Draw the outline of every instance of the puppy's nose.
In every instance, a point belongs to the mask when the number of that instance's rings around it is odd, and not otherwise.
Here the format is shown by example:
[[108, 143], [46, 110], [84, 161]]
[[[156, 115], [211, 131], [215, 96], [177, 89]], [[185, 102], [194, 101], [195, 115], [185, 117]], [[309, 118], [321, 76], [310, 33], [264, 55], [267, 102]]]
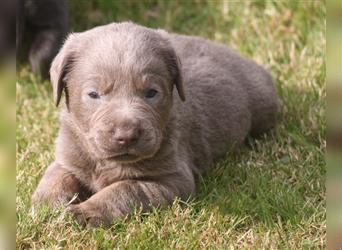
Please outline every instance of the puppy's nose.
[[119, 128], [118, 130], [117, 128], [114, 134], [114, 139], [116, 143], [120, 146], [130, 146], [134, 144], [139, 140], [140, 134], [140, 130], [137, 128]]

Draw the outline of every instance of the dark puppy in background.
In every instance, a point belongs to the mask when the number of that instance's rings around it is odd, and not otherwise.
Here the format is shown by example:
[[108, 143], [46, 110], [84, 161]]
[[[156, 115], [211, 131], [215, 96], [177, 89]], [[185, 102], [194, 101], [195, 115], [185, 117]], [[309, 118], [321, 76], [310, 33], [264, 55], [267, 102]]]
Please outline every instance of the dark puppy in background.
[[[271, 77], [261, 66], [239, 56], [227, 47], [210, 42], [200, 38], [173, 34], [160, 30], [154, 30], [130, 23], [115, 23], [98, 27], [82, 33], [71, 34], [52, 64], [51, 76], [56, 104], [58, 105], [63, 91], [67, 100], [60, 111], [60, 128], [56, 144], [56, 158], [46, 171], [33, 196], [33, 204], [45, 203], [52, 207], [65, 205], [78, 221], [92, 226], [112, 224], [113, 219], [123, 217], [131, 213], [135, 207], [139, 207], [144, 211], [148, 211], [151, 207], [171, 204], [177, 198], [186, 199], [195, 193], [195, 176], [202, 173], [210, 167], [214, 160], [223, 155], [230, 147], [242, 144], [248, 134], [256, 135], [266, 132], [275, 125], [277, 106], [277, 98]], [[69, 204], [75, 194], [80, 194], [73, 204]]]
[[68, 13], [67, 0], [18, 0], [17, 21], [17, 56], [25, 60], [28, 57], [32, 70], [36, 74], [43, 77], [47, 77], [48, 75], [51, 62], [58, 52], [67, 33], [68, 27]]
[[10, 57], [14, 57], [15, 51], [15, 45], [14, 47], [16, 37], [15, 30], [16, 20], [15, 15], [16, 17], [16, 5], [15, 1], [11, 0], [4, 0], [0, 1], [0, 59], [0, 63], [2, 63], [1, 61], [5, 59], [6, 60], [10, 55]]

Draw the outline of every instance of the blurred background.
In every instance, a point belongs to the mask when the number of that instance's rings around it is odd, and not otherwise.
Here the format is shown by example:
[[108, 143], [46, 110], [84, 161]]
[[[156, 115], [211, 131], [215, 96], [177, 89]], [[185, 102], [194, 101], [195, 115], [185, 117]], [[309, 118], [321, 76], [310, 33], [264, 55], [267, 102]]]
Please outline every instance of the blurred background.
[[327, 100], [328, 104], [327, 115], [328, 126], [327, 151], [327, 165], [328, 169], [327, 174], [327, 223], [328, 243], [329, 249], [342, 249], [342, 2], [338, 0], [334, 0], [332, 1], [328, 1], [327, 6], [328, 15], [327, 18]]
[[[58, 48], [62, 42], [66, 33], [82, 31], [98, 25], [115, 21], [132, 21], [153, 28], [163, 28], [172, 32], [202, 36], [215, 41], [227, 44], [241, 53], [268, 67], [272, 72], [277, 82], [287, 82], [290, 86], [297, 83], [298, 78], [283, 79], [284, 71], [295, 76], [296, 66], [291, 63], [301, 58], [297, 49], [311, 39], [307, 35], [312, 24], [316, 22], [316, 18], [325, 18], [325, 12], [320, 12], [321, 5], [325, 5], [325, 1], [280, 1], [276, 4], [261, 0], [240, 2], [236, 1], [212, 0], [133, 0], [127, 1], [113, 0], [72, 0], [66, 1], [65, 11], [57, 7], [50, 9], [59, 1], [47, 0], [40, 8], [45, 10], [37, 13], [36, 3], [43, 3], [44, 1], [17, 0], [19, 14], [16, 18], [12, 0], [3, 0], [0, 4], [0, 34], [0, 115], [1, 119], [0, 126], [0, 249], [7, 249], [11, 240], [11, 229], [15, 231], [15, 205], [14, 201], [15, 189], [16, 143], [16, 129], [21, 130], [15, 120], [16, 77], [28, 81], [39, 82], [38, 89], [43, 89], [49, 95], [51, 91], [46, 70], [39, 65], [40, 60], [43, 66], [49, 66], [49, 62], [57, 51], [52, 49], [50, 54], [43, 58], [35, 57], [41, 50], [38, 45], [47, 37], [53, 36], [57, 41], [52, 47]], [[328, 166], [327, 191], [328, 197], [328, 242], [331, 250], [342, 247], [342, 143], [342, 87], [341, 83], [342, 75], [341, 49], [342, 35], [342, 2], [338, 0], [328, 1], [327, 57], [328, 87], [328, 110], [327, 114], [328, 132], [327, 162]], [[43, 34], [31, 55], [30, 50], [35, 41], [35, 35], [47, 29], [53, 31]], [[322, 121], [323, 131], [321, 135], [325, 134], [325, 110], [323, 110]], [[278, 90], [286, 97], [288, 93], [278, 85]], [[296, 27], [304, 31], [299, 35], [292, 27]], [[15, 47], [21, 51], [16, 59]], [[49, 20], [48, 28], [41, 24]], [[17, 96], [22, 87], [17, 85]], [[317, 42], [318, 46], [325, 45], [325, 42]], [[290, 108], [295, 109], [298, 103], [294, 103]], [[41, 15], [52, 12], [54, 15]], [[28, 91], [28, 97], [34, 93]], [[314, 61], [310, 67], [315, 68]], [[17, 37], [13, 35], [17, 29]], [[67, 23], [58, 21], [64, 19]], [[63, 5], [62, 0], [58, 3]], [[279, 65], [280, 60], [283, 64]]]
[[7, 0], [0, 1], [0, 249], [9, 249], [14, 247], [15, 241], [15, 204], [15, 157], [16, 153], [15, 146], [15, 109], [16, 111], [15, 102], [15, 54], [15, 14], [16, 8], [15, 1]]

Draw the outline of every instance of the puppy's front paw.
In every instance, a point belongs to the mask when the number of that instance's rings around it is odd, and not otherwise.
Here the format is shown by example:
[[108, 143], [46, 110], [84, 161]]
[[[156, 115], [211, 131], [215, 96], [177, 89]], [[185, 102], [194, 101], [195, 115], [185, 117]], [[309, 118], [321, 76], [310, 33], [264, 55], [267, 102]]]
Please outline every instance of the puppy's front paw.
[[83, 226], [91, 227], [108, 226], [110, 225], [110, 221], [106, 218], [105, 213], [95, 206], [91, 204], [87, 203], [80, 203], [82, 204], [69, 205], [66, 209], [67, 212], [71, 213], [78, 223]]
[[66, 205], [71, 199], [71, 197], [61, 194], [63, 193], [49, 192], [49, 190], [36, 190], [32, 197], [32, 203], [33, 207], [38, 207], [41, 205], [46, 205], [51, 208], [53, 209], [58, 207], [62, 205]]

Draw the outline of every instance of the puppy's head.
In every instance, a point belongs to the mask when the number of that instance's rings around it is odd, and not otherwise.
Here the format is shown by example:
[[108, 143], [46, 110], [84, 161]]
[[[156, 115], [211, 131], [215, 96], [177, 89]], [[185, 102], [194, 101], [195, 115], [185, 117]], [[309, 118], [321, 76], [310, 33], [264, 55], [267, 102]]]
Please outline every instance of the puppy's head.
[[180, 98], [184, 101], [184, 96], [179, 62], [174, 50], [161, 32], [142, 27], [131, 23], [120, 23], [100, 27], [81, 33], [70, 35], [63, 47], [52, 63], [50, 71], [56, 105], [60, 103], [61, 95], [64, 90], [70, 119], [81, 135], [80, 139], [85, 141], [89, 151], [95, 158], [126, 162], [133, 162], [152, 157], [160, 148], [172, 104], [172, 97], [173, 87], [176, 86]]

